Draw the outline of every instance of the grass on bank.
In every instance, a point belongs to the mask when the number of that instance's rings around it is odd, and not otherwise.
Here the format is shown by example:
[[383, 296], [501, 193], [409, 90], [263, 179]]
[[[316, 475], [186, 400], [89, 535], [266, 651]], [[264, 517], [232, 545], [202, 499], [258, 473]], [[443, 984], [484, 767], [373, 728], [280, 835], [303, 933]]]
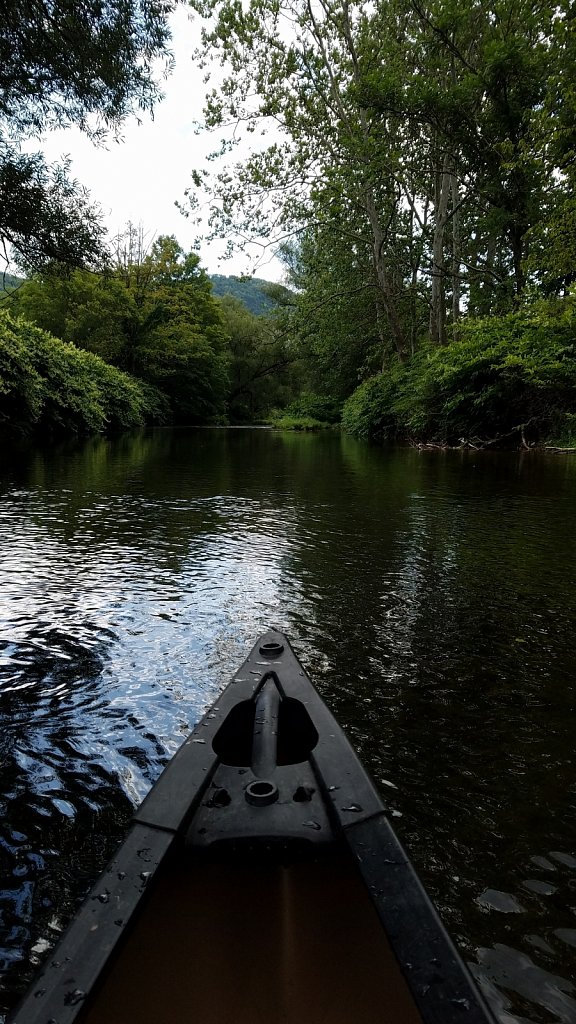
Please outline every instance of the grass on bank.
[[316, 431], [331, 428], [331, 424], [314, 419], [310, 417], [284, 415], [280, 415], [270, 420], [270, 425], [278, 429], [300, 431]]
[[342, 408], [332, 398], [305, 391], [286, 408], [282, 410], [272, 410], [268, 422], [272, 426], [280, 429], [302, 431], [315, 431], [328, 429], [339, 423]]

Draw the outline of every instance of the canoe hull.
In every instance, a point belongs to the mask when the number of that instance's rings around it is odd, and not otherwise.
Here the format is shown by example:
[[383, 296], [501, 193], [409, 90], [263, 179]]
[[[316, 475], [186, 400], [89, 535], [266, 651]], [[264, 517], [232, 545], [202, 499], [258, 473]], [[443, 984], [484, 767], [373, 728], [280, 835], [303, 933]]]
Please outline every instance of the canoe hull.
[[409, 1024], [484, 1024], [493, 1020], [422, 887], [389, 822], [378, 793], [341, 730], [308, 679], [285, 637], [273, 630], [260, 639], [232, 681], [174, 757], [134, 817], [130, 833], [12, 1019], [12, 1024], [183, 1024], [195, 1019], [205, 1024]]

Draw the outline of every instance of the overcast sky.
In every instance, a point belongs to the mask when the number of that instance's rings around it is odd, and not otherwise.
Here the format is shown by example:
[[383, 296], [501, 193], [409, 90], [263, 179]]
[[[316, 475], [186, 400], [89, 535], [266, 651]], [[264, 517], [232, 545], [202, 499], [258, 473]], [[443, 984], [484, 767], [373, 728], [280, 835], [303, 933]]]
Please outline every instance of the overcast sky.
[[[48, 160], [55, 161], [68, 154], [72, 160], [71, 174], [89, 189], [93, 200], [101, 206], [111, 236], [116, 234], [130, 221], [143, 225], [150, 238], [160, 234], [174, 234], [185, 250], [192, 248], [198, 229], [177, 210], [175, 201], [184, 201], [184, 191], [190, 184], [190, 168], [200, 166], [217, 141], [212, 137], [200, 137], [194, 134], [193, 121], [200, 120], [206, 87], [202, 81], [203, 73], [193, 64], [191, 54], [198, 41], [200, 29], [198, 22], [190, 22], [187, 9], [179, 6], [172, 18], [173, 34], [172, 48], [176, 59], [176, 69], [164, 84], [165, 98], [156, 108], [153, 121], [147, 114], [140, 125], [133, 119], [124, 125], [122, 143], [108, 142], [104, 148], [95, 146], [77, 129], [53, 132], [46, 137], [42, 147]], [[226, 244], [222, 243], [202, 244], [200, 252], [201, 263], [211, 273], [234, 274], [250, 273], [260, 254], [255, 248], [251, 259], [239, 255], [230, 260], [221, 259]], [[257, 276], [270, 280], [282, 280], [283, 270], [279, 263], [267, 254], [257, 267]]]

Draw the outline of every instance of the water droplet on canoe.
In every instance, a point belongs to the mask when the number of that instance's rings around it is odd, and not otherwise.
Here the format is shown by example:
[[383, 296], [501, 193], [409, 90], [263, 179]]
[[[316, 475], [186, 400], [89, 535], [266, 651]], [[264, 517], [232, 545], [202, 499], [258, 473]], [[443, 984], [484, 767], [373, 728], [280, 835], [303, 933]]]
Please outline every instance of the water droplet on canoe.
[[359, 805], [353, 803], [346, 807], [342, 807], [341, 810], [344, 812], [357, 813], [362, 812], [363, 808]]
[[203, 739], [196, 738], [192, 740], [193, 743], [200, 744], [204, 744], [207, 742]]
[[332, 785], [328, 787], [328, 791], [331, 792], [337, 791], [340, 787], [338, 786]]
[[118, 872], [117, 877], [120, 881], [124, 880], [126, 876], [126, 873], [122, 871], [120, 872]]
[[453, 1005], [458, 1006], [466, 1010], [470, 1010], [470, 1003], [468, 999], [464, 998], [455, 998], [451, 1000]]
[[123, 919], [116, 919], [114, 923], [115, 923], [116, 926], [120, 927], [122, 926], [124, 922]]
[[108, 903], [110, 898], [110, 894], [108, 892], [104, 892], [104, 893], [99, 894], [97, 898], [102, 903]]
[[149, 871], [144, 871], [140, 873], [140, 878], [144, 884], [145, 886], [149, 880], [151, 876], [151, 872]]
[[308, 821], [303, 822], [303, 827], [311, 828], [312, 829], [317, 830], [321, 830], [321, 825], [317, 822], [312, 820], [308, 820]]
[[40, 998], [41, 997], [45, 994], [46, 990], [44, 989], [39, 989], [34, 993], [34, 997], [36, 998]]
[[65, 1005], [69, 1005], [73, 1006], [78, 1004], [86, 998], [86, 993], [80, 989], [76, 989], [71, 992], [67, 993], [64, 999]]

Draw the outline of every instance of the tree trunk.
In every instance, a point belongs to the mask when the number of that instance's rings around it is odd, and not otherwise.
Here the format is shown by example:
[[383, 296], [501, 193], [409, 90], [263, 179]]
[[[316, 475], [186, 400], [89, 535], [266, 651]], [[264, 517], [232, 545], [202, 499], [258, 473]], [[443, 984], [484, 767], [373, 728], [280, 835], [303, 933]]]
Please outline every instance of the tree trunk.
[[481, 316], [489, 315], [492, 311], [493, 301], [493, 296], [495, 288], [495, 279], [492, 273], [495, 263], [498, 238], [495, 231], [492, 231], [488, 238], [486, 248], [486, 258], [485, 265], [487, 272], [480, 279], [478, 287], [478, 302], [475, 314]]
[[364, 204], [371, 228], [373, 243], [373, 258], [375, 275], [380, 292], [389, 327], [399, 361], [404, 361], [406, 354], [406, 346], [403, 328], [396, 310], [390, 278], [386, 262], [385, 254], [386, 238], [383, 230], [372, 190], [368, 189], [364, 195]]
[[454, 163], [453, 171], [451, 176], [452, 206], [452, 329], [454, 342], [458, 339], [459, 331], [458, 327], [460, 316], [461, 286], [460, 271], [461, 267], [460, 258], [460, 212], [459, 207], [460, 197], [456, 163]]
[[449, 204], [451, 175], [450, 170], [450, 155], [445, 152], [441, 169], [437, 171], [435, 178], [433, 251], [432, 256], [431, 306], [430, 327], [430, 332], [433, 343], [439, 345], [445, 345], [447, 341], [446, 332], [446, 312], [445, 289], [444, 256], [444, 238]]
[[518, 225], [514, 225], [510, 230], [509, 234], [510, 238], [512, 253], [514, 273], [514, 292], [517, 297], [521, 295], [525, 286], [525, 276], [522, 264], [523, 258], [523, 245], [525, 230]]

